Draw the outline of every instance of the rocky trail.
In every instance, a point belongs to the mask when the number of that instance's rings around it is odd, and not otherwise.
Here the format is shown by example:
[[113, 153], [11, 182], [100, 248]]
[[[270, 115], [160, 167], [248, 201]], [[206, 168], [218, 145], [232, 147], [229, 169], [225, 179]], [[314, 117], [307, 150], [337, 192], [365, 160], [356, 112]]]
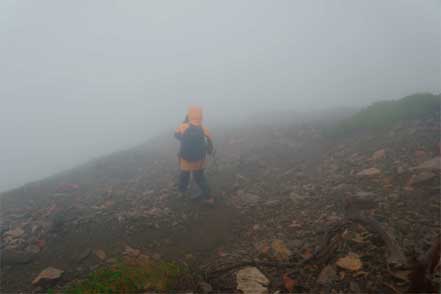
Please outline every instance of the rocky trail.
[[[211, 159], [207, 172], [216, 202], [212, 207], [196, 200], [178, 197], [175, 184], [177, 175], [176, 143], [167, 138], [159, 138], [134, 149], [110, 155], [51, 178], [5, 193], [1, 197], [1, 293], [40, 292], [45, 290], [40, 280], [56, 280], [55, 288], [62, 288], [71, 281], [83, 278], [101, 266], [114, 263], [129, 251], [156, 260], [176, 260], [187, 264], [201, 275], [204, 282], [186, 292], [259, 293], [309, 292], [314, 293], [405, 293], [412, 285], [412, 272], [418, 264], [417, 260], [425, 255], [440, 236], [440, 122], [437, 116], [422, 120], [403, 122], [385, 130], [331, 138], [322, 135], [318, 127], [313, 125], [265, 126], [216, 132], [217, 162]], [[439, 288], [439, 245], [436, 265], [423, 268], [427, 273], [419, 278], [426, 287], [431, 279], [433, 289]]]

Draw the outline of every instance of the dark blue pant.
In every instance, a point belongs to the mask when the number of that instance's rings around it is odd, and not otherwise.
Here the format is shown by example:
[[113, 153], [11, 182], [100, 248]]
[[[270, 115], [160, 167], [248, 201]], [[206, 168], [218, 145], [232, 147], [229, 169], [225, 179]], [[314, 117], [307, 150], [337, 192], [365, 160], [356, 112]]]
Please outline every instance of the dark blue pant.
[[[198, 171], [194, 171], [193, 173], [193, 177], [196, 183], [200, 189], [201, 191], [201, 197], [208, 197], [209, 195], [209, 189], [207, 181], [204, 172], [204, 170], [200, 170]], [[181, 171], [179, 179], [179, 186], [178, 184], [179, 191], [183, 193], [186, 192], [190, 180], [191, 172], [187, 171]]]

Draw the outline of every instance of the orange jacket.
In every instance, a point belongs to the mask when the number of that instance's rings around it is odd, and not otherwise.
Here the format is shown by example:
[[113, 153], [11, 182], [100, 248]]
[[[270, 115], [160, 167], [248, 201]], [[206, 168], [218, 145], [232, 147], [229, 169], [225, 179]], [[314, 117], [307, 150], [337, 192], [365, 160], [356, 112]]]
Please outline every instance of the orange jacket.
[[[188, 111], [187, 118], [188, 122], [183, 123], [176, 129], [175, 133], [175, 137], [180, 139], [185, 132], [191, 124], [197, 126], [201, 126], [207, 139], [209, 142], [209, 144], [212, 144], [212, 139], [211, 135], [206, 127], [202, 126], [202, 122], [203, 118], [202, 109], [198, 107], [190, 107]], [[198, 161], [192, 162], [183, 159], [179, 156], [179, 162], [181, 170], [186, 171], [197, 171], [205, 168], [206, 164], [206, 160], [204, 159]]]

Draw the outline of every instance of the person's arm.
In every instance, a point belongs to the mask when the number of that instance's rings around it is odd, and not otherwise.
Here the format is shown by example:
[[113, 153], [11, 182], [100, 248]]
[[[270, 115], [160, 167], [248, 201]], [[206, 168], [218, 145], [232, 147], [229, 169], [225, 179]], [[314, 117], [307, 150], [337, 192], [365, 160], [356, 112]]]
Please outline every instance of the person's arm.
[[182, 134], [177, 131], [174, 133], [174, 136], [177, 140], [181, 141], [182, 139]]
[[187, 127], [187, 124], [184, 123], [180, 125], [176, 130], [174, 134], [174, 136], [177, 140], [181, 141], [182, 139], [183, 134], [185, 131]]

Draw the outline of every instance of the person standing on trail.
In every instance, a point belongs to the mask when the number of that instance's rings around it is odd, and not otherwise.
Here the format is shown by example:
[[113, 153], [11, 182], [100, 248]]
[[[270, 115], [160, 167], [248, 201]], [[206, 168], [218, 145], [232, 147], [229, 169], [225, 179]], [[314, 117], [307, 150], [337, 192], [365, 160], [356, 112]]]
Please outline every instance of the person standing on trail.
[[209, 187], [205, 176], [204, 171], [206, 164], [206, 155], [213, 153], [213, 145], [212, 138], [207, 128], [202, 125], [203, 116], [201, 107], [190, 107], [185, 120], [177, 129], [174, 137], [180, 141], [180, 150], [178, 155], [180, 168], [181, 172], [180, 172], [178, 188], [181, 194], [185, 194], [187, 190], [191, 175], [193, 175], [194, 179], [201, 191], [199, 198], [205, 199], [208, 203], [213, 203], [214, 199], [210, 195]]

